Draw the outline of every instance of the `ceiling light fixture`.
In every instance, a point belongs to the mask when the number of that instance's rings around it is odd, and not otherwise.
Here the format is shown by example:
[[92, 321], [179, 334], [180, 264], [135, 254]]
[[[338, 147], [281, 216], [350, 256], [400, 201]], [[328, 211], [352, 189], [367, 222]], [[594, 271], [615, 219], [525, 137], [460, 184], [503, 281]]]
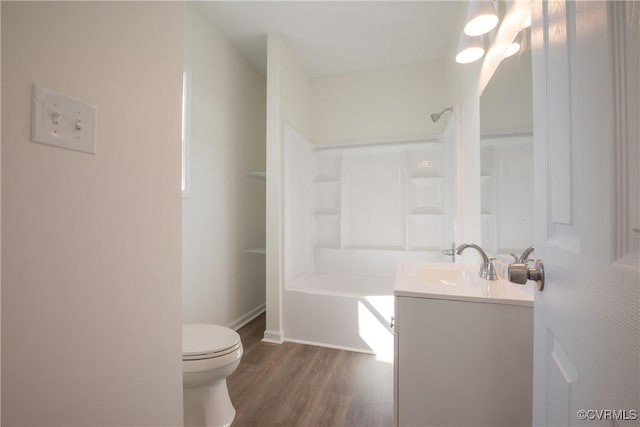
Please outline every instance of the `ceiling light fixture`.
[[470, 2], [467, 17], [467, 23], [464, 28], [464, 33], [469, 36], [478, 36], [488, 32], [495, 28], [498, 22], [498, 17], [495, 11], [494, 5], [491, 0], [478, 0]]
[[483, 56], [485, 52], [482, 41], [481, 37], [469, 37], [464, 34], [461, 34], [458, 47], [457, 54], [455, 58], [456, 62], [461, 64], [465, 64], [473, 62], [479, 59]]

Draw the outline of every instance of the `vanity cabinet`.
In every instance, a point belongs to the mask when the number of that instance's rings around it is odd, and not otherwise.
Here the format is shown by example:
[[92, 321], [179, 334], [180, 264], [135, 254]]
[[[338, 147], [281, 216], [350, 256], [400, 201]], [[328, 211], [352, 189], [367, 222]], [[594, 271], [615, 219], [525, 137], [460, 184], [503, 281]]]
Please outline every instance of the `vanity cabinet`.
[[[396, 281], [395, 302], [395, 320], [394, 413], [396, 426], [530, 426], [532, 421], [533, 302], [494, 298], [467, 298], [463, 295], [442, 295], [399, 289]], [[448, 283], [451, 288], [452, 293], [459, 291], [454, 284]]]

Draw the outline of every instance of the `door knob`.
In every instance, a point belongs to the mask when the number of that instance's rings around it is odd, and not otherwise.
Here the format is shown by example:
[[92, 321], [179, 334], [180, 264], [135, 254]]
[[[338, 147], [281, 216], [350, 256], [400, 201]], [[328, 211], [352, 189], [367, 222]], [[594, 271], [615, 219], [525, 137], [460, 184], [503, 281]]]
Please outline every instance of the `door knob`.
[[537, 289], [543, 292], [545, 279], [543, 260], [536, 260], [534, 266], [530, 268], [527, 264], [521, 263], [515, 263], [509, 264], [508, 271], [508, 280], [514, 283], [524, 285], [529, 280], [534, 280], [537, 284]]

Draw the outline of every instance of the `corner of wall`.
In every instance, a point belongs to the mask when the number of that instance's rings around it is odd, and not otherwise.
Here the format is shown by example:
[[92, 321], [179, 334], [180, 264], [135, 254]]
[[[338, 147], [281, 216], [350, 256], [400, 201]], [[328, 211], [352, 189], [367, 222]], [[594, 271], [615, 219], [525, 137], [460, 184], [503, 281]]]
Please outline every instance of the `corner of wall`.
[[309, 77], [302, 64], [287, 44], [282, 35], [278, 33], [269, 33], [268, 38], [267, 71], [267, 194], [266, 233], [266, 280], [267, 284], [266, 301], [266, 323], [265, 340], [269, 342], [281, 342], [283, 333], [282, 322], [282, 299], [284, 242], [283, 225], [283, 140], [284, 134], [283, 127], [285, 122], [309, 139], [311, 132], [311, 86]]
[[277, 33], [269, 33], [268, 38], [267, 69], [267, 113], [266, 172], [267, 176], [266, 187], [266, 330], [264, 336], [265, 340], [271, 340], [275, 336], [280, 336], [282, 331], [281, 296], [282, 259], [281, 243], [282, 235], [281, 229], [282, 193], [282, 155], [281, 138], [282, 132], [281, 101], [280, 84], [281, 86], [280, 65], [282, 36]]

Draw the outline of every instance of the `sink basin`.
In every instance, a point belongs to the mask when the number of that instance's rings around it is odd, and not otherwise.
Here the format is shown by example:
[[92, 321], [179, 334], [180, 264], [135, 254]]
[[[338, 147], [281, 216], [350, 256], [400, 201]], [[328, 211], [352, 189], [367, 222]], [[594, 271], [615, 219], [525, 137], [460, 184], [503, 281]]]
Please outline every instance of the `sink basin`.
[[458, 264], [457, 269], [455, 264], [417, 263], [406, 263], [405, 275], [412, 278], [429, 283], [434, 283], [449, 286], [455, 286], [462, 283], [475, 283], [479, 279], [478, 268], [473, 273], [471, 270], [471, 265], [464, 265]]
[[473, 264], [431, 263], [412, 261], [400, 262], [397, 269], [394, 294], [400, 296], [440, 299], [529, 306], [533, 306], [533, 291], [532, 285], [517, 285], [500, 278], [494, 281], [486, 280], [479, 277], [479, 265]]

